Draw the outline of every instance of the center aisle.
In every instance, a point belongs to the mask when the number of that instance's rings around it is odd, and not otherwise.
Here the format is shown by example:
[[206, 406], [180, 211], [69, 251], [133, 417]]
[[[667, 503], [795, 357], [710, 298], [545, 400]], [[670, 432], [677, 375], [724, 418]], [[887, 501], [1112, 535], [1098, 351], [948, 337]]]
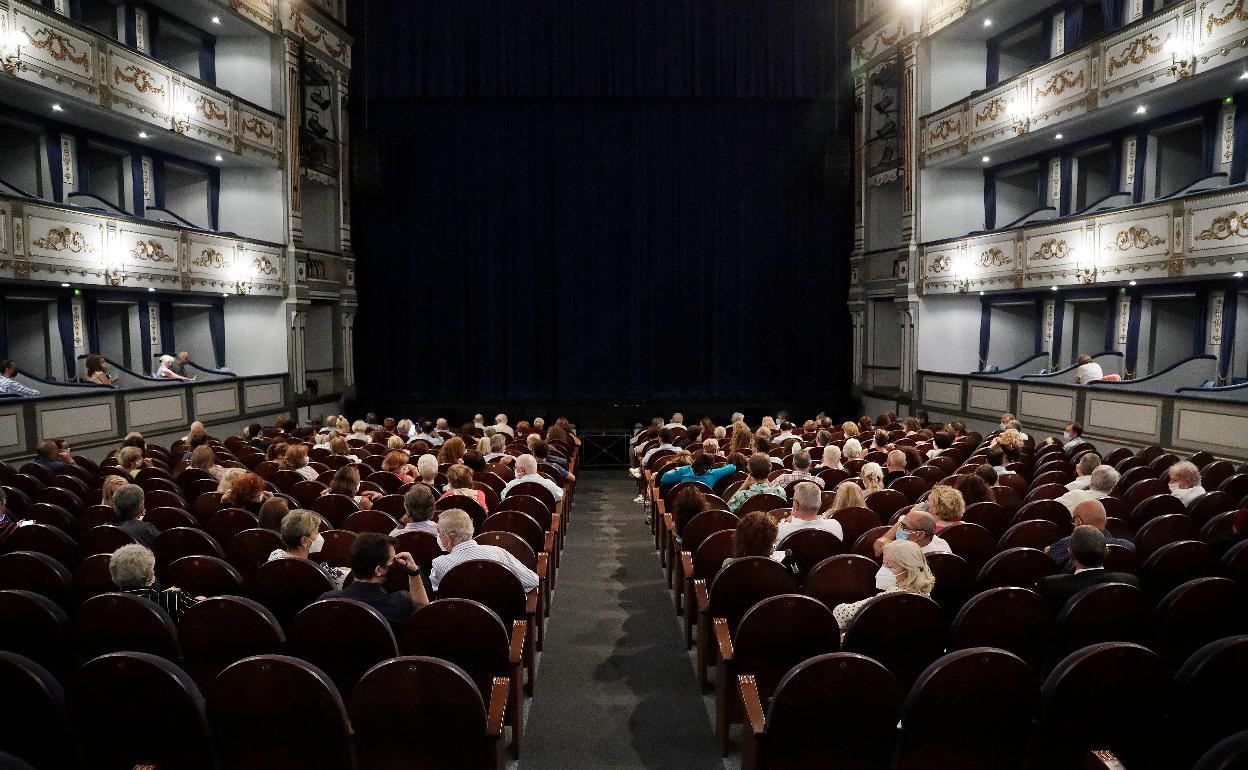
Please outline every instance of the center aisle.
[[578, 476], [576, 508], [569, 530], [533, 698], [525, 732], [520, 769], [628, 767], [699, 769], [724, 767], [712, 738], [712, 729], [653, 546], [640, 505], [632, 502], [636, 484], [621, 470], [585, 471]]

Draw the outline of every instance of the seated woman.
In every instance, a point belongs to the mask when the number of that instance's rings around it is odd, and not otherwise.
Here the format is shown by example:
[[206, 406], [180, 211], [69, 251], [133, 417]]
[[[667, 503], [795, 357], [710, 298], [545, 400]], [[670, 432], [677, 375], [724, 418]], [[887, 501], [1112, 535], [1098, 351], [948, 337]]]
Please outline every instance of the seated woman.
[[842, 470], [841, 459], [842, 453], [840, 448], [833, 444], [830, 444], [824, 447], [820, 467], [824, 469]]
[[205, 597], [191, 597], [177, 587], [171, 587], [160, 590], [156, 584], [154, 552], [141, 545], [131, 544], [120, 547], [109, 558], [109, 573], [119, 592], [129, 594], [150, 600], [166, 611], [176, 626], [186, 612]]
[[443, 491], [436, 480], [439, 465], [436, 457], [431, 454], [423, 454], [417, 461], [418, 480], [422, 483], [429, 486], [439, 494]]
[[371, 490], [359, 491], [360, 477], [357, 467], [353, 465], [345, 465], [337, 470], [329, 486], [321, 495], [337, 494], [349, 497], [363, 510], [371, 509], [373, 501], [381, 497], [380, 493]]
[[386, 441], [386, 447], [391, 450], [403, 450], [406, 446], [406, 441], [398, 435], [391, 435]]
[[162, 355], [159, 360], [159, 365], [155, 373], [156, 378], [177, 380], [187, 382], [194, 381], [195, 377], [187, 377], [177, 373], [173, 368], [176, 363], [175, 357], [170, 355]]
[[936, 520], [936, 530], [937, 534], [947, 527], [961, 524], [963, 515], [965, 511], [965, 504], [961, 493], [951, 485], [938, 484], [933, 487], [926, 500], [927, 510]]
[[440, 464], [454, 464], [460, 461], [466, 449], [466, 445], [462, 437], [457, 436], [446, 441], [439, 449], [436, 460]]
[[[883, 548], [883, 564], [876, 577], [876, 586], [884, 593], [903, 591], [930, 597], [935, 580], [920, 546], [908, 540], [893, 540]], [[838, 605], [832, 610], [843, 635], [847, 626], [863, 605], [875, 597], [870, 597], [861, 601]]]
[[661, 484], [673, 484], [685, 481], [697, 481], [711, 488], [722, 478], [736, 472], [737, 468], [734, 464], [726, 464], [717, 468], [713, 467], [715, 460], [713, 455], [703, 451], [692, 455], [690, 464], [677, 467], [665, 472], [660, 479]]
[[856, 438], [850, 438], [845, 441], [842, 450], [843, 458], [848, 461], [860, 458], [862, 451], [862, 447], [860, 441]]
[[476, 500], [488, 514], [488, 506], [485, 494], [482, 490], [476, 489], [473, 485], [473, 474], [467, 465], [459, 464], [451, 467], [447, 472], [449, 482], [447, 491], [440, 496], [438, 500], [453, 496], [465, 496]]
[[345, 457], [353, 464], [362, 462], [359, 457], [351, 453], [350, 447], [345, 438], [339, 436], [330, 439], [329, 446], [332, 454]]
[[724, 566], [738, 559], [753, 556], [774, 558], [774, 545], [778, 530], [777, 522], [767, 513], [759, 511], [747, 514], [740, 519], [734, 531], [733, 540], [733, 556], [723, 562]]
[[885, 489], [883, 470], [879, 464], [874, 462], [870, 462], [862, 466], [860, 475], [864, 483], [864, 491], [868, 494]]
[[136, 477], [139, 472], [144, 468], [143, 458], [143, 451], [137, 447], [129, 446], [121, 449], [117, 454], [118, 466], [121, 470], [132, 478]]
[[114, 508], [114, 496], [117, 491], [129, 483], [126, 479], [115, 474], [111, 473], [103, 477], [101, 491], [101, 504]]
[[394, 473], [405, 483], [411, 483], [417, 480], [417, 471], [408, 463], [409, 457], [407, 452], [399, 450], [387, 452], [383, 460], [382, 471]]
[[301, 444], [290, 444], [287, 449], [282, 459], [277, 462], [279, 469], [294, 471], [306, 480], [316, 480], [319, 474], [316, 470], [308, 465], [308, 446]]
[[677, 536], [681, 536], [687, 523], [700, 513], [708, 509], [709, 505], [706, 493], [697, 487], [688, 487], [678, 492], [672, 502], [671, 511], [673, 518], [673, 522]]
[[112, 385], [117, 382], [117, 378], [109, 375], [107, 371], [105, 359], [99, 355], [91, 355], [86, 358], [84, 363], [86, 371], [86, 380], [100, 384], [107, 385]]
[[280, 532], [281, 522], [289, 512], [289, 505], [285, 498], [277, 497], [270, 497], [261, 505], [259, 516], [259, 527], [277, 532]]
[[[302, 510], [294, 510], [282, 519], [280, 533], [284, 548], [271, 551], [267, 561], [272, 561], [282, 558], [295, 558], [310, 559], [311, 554], [320, 552], [324, 545], [324, 538], [319, 533], [321, 522], [320, 516], [310, 511]], [[324, 563], [314, 562], [333, 582], [334, 590], [341, 589], [349, 570], [345, 568], [338, 568]]]
[[958, 474], [950, 484], [961, 493], [964, 505], [968, 506], [980, 502], [992, 501], [989, 485], [976, 474]]
[[566, 417], [559, 417], [551, 427], [547, 433], [546, 438], [548, 442], [560, 441], [578, 447], [582, 445], [582, 440], [575, 435], [569, 422]]
[[265, 501], [274, 496], [267, 488], [266, 482], [257, 474], [250, 472], [245, 472], [232, 478], [230, 487], [223, 495], [220, 501], [220, 508], [236, 507], [244, 509], [258, 515]]
[[207, 445], [202, 445], [192, 450], [188, 467], [206, 471], [215, 480], [220, 481], [227, 469], [216, 463], [215, 455], [213, 449]]
[[824, 518], [831, 518], [837, 511], [848, 508], [866, 507], [864, 491], [852, 480], [842, 481], [836, 488], [832, 505], [824, 514]]
[[220, 480], [216, 491], [222, 494], [226, 493], [232, 485], [234, 479], [248, 472], [245, 468], [226, 468]]

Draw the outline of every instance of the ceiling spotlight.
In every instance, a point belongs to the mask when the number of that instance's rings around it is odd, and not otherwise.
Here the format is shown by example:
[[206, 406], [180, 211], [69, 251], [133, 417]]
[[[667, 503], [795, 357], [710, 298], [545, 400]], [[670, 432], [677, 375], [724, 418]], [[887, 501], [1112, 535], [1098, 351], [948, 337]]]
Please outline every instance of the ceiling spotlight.
[[144, 131], [140, 131], [138, 135], [140, 139], [145, 139], [149, 138], [149, 135]]
[[1138, 281], [1132, 280], [1130, 281], [1129, 282], [1129, 286], [1136, 286]]
[[1055, 286], [1051, 286], [1050, 289], [1052, 291], [1057, 291], [1059, 287]]
[[220, 17], [218, 16], [213, 16], [211, 19], [211, 23], [219, 25], [221, 22]]
[[58, 103], [54, 103], [51, 107], [52, 111], [60, 113], [64, 111], [62, 106]]
[[991, 159], [990, 156], [984, 156], [980, 159], [982, 163], [989, 163]]
[[1060, 133], [1056, 133], [1054, 137], [1055, 140], [1062, 140], [1064, 135]]
[[223, 297], [229, 297], [229, 294], [224, 292], [222, 294]]
[[216, 154], [218, 155], [215, 155], [215, 161], [218, 162], [222, 162], [224, 157], [220, 154]]
[[70, 284], [68, 283], [64, 283], [64, 282], [59, 285], [63, 288], [69, 288], [70, 286]]
[[986, 27], [991, 27], [993, 23], [991, 18], [985, 18], [982, 23], [983, 27], [988, 28]]
[[149, 293], [153, 293], [157, 290], [153, 287], [148, 287], [148, 291]]
[[1135, 111], [1135, 114], [1145, 114], [1148, 108], [1144, 105], [1138, 105]]
[[979, 296], [984, 296], [985, 294], [985, 292], [984, 291], [980, 291], [979, 294]]

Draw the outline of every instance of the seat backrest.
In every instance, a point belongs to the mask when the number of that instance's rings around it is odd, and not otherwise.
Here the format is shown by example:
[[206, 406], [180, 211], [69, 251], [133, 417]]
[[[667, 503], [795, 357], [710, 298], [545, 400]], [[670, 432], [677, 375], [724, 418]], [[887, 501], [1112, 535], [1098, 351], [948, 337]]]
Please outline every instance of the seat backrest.
[[759, 601], [772, 596], [797, 592], [797, 585], [792, 573], [779, 563], [767, 557], [751, 557], [737, 559], [723, 566], [710, 583], [710, 613], [712, 618], [722, 618], [727, 621], [730, 631], [735, 631], [742, 616]]
[[484, 560], [474, 560], [460, 563], [452, 568], [443, 576], [438, 588], [438, 598], [462, 598], [477, 601], [492, 609], [509, 626], [513, 621], [526, 619], [526, 595], [518, 578], [505, 566], [496, 562]]
[[1188, 751], [1183, 758], [1192, 760], [1221, 737], [1238, 730], [1248, 723], [1248, 702], [1241, 696], [1248, 681], [1248, 635], [1238, 635], [1212, 641], [1192, 653], [1175, 675], [1174, 698], [1171, 711], [1176, 720], [1175, 740], [1182, 740]]
[[951, 626], [949, 648], [953, 650], [977, 647], [994, 647], [1010, 651], [1038, 670], [1043, 664], [1045, 649], [1052, 623], [1052, 613], [1047, 602], [1037, 593], [1029, 588], [1013, 587], [997, 587], [981, 591], [970, 598], [958, 613]]
[[350, 692], [364, 672], [379, 662], [399, 655], [397, 643], [387, 620], [374, 608], [356, 600], [337, 598], [319, 600], [304, 608], [295, 616], [288, 639], [290, 653], [317, 666], [330, 676], [341, 692]]
[[[206, 688], [208, 719], [217, 744], [222, 766], [248, 770], [277, 767], [294, 767], [330, 770], [353, 766], [350, 748], [350, 726], [342, 698], [328, 675], [303, 660], [281, 655], [255, 655], [229, 665]], [[308, 736], [306, 740], [291, 740], [291, 736]], [[402, 697], [398, 692], [391, 691], [392, 698]]]
[[527, 514], [540, 524], [545, 531], [550, 531], [553, 522], [552, 513], [554, 508], [533, 495], [517, 494], [514, 488], [507, 498], [501, 500], [494, 513], [509, 511], [517, 511]]
[[912, 501], [899, 491], [888, 489], [877, 491], [866, 495], [866, 506], [877, 514], [883, 522], [889, 521], [893, 514]]
[[554, 497], [550, 490], [541, 484], [535, 481], [525, 481], [517, 484], [508, 491], [508, 497], [515, 495], [526, 495], [534, 497], [541, 501], [547, 508], [553, 512], [556, 506]]
[[129, 532], [117, 526], [110, 524], [104, 524], [92, 528], [83, 533], [81, 553], [84, 557], [99, 554], [110, 554], [122, 546], [137, 542]]
[[512, 509], [492, 514], [480, 525], [479, 532], [510, 532], [522, 538], [535, 553], [543, 551], [545, 544], [545, 532], [540, 524], [527, 514]]
[[47, 555], [30, 551], [13, 551], [0, 556], [0, 589], [13, 589], [29, 591], [45, 596], [61, 607], [69, 606], [71, 598], [71, 573], [59, 562]]
[[1012, 524], [1037, 519], [1043, 519], [1053, 522], [1065, 535], [1073, 528], [1070, 511], [1061, 503], [1053, 499], [1043, 499], [1031, 501], [1020, 507], [1013, 517]]
[[215, 538], [203, 530], [187, 527], [175, 527], [162, 532], [156, 539], [153, 550], [155, 554], [158, 569], [180, 558], [190, 555], [207, 555], [224, 558], [223, 550]]
[[1211, 491], [1193, 500], [1187, 505], [1186, 512], [1198, 525], [1202, 525], [1214, 516], [1221, 513], [1238, 509], [1238, 498], [1232, 498], [1229, 493], [1221, 491]]
[[1027, 588], [1033, 587], [1040, 578], [1053, 574], [1056, 570], [1056, 566], [1052, 559], [1040, 549], [1021, 547], [998, 552], [981, 569], [977, 580], [980, 590], [1003, 586], [1015, 586]]
[[5, 545], [8, 550], [32, 551], [44, 554], [56, 560], [66, 567], [72, 567], [78, 561], [79, 547], [72, 537], [56, 527], [35, 523], [18, 528], [9, 536]]
[[1235, 468], [1230, 462], [1223, 460], [1217, 460], [1206, 465], [1201, 468], [1201, 486], [1210, 491], [1218, 489], [1222, 482], [1235, 473]]
[[[405, 656], [384, 662], [367, 672], [355, 690], [351, 703], [351, 715], [360, 767], [441, 767], [451, 761], [454, 767], [493, 767], [495, 745], [486, 734], [486, 709], [489, 692], [483, 697], [467, 672], [451, 663], [431, 657]], [[455, 747], [453, 759], [447, 757], [447, 745]]]
[[250, 580], [272, 551], [284, 547], [279, 534], [276, 531], [260, 528], [241, 531], [231, 539], [226, 548], [227, 560], [240, 574], [245, 582]]
[[1190, 580], [1216, 574], [1218, 570], [1218, 558], [1208, 544], [1194, 540], [1183, 540], [1164, 545], [1155, 551], [1144, 561], [1141, 571], [1143, 585], [1153, 598], [1158, 599], [1165, 596], [1172, 589]]
[[[1153, 494], [1138, 501], [1130, 511], [1126, 521], [1137, 530], [1150, 520], [1166, 515], [1185, 513], [1185, 507], [1182, 502], [1168, 492]], [[1130, 496], [1124, 505], [1129, 505]]]
[[124, 593], [106, 593], [87, 599], [74, 614], [75, 646], [80, 659], [84, 661], [107, 653], [125, 651], [149, 653], [172, 661], [179, 658], [176, 628], [167, 613], [153, 601]]
[[1061, 538], [1063, 530], [1051, 521], [1041, 519], [1018, 522], [1010, 526], [1002, 536], [997, 545], [998, 551], [1019, 547], [1028, 547], [1042, 550]]
[[681, 536], [681, 549], [694, 553], [705, 539], [715, 532], [735, 529], [739, 520], [737, 515], [725, 510], [705, 510], [691, 518], [685, 526]]
[[830, 516], [841, 524], [845, 543], [847, 548], [851, 548], [862, 534], [882, 524], [880, 517], [875, 511], [865, 507], [848, 507], [836, 511]]
[[900, 591], [882, 594], [867, 601], [856, 613], [844, 630], [843, 648], [847, 651], [868, 655], [886, 666], [904, 687], [908, 687], [916, 679], [920, 672], [943, 652], [946, 635], [946, 622], [940, 606], [933, 600], [918, 594]]
[[474, 540], [481, 545], [490, 545], [502, 548], [518, 559], [523, 564], [530, 569], [536, 571], [537, 567], [537, 555], [529, 544], [517, 534], [507, 531], [487, 531], [474, 535]]
[[763, 599], [748, 610], [741, 619], [733, 638], [734, 672], [754, 675], [761, 699], [765, 702], [774, 692], [781, 678], [794, 666], [811, 657], [839, 651], [840, 630], [831, 610], [819, 600], [798, 594], [782, 594]]
[[[359, 510], [359, 507], [351, 497], [338, 494], [325, 494], [312, 501], [310, 509], [318, 513], [330, 521], [334, 528], [341, 528], [343, 524], [351, 514]], [[401, 498], [399, 502], [401, 509]]]
[[1195, 521], [1184, 514], [1168, 514], [1152, 519], [1139, 528], [1135, 540], [1136, 551], [1143, 562], [1154, 552], [1164, 545], [1182, 540], [1195, 539], [1198, 535], [1198, 527]]
[[906, 497], [908, 502], [916, 502], [919, 496], [930, 488], [931, 484], [920, 477], [914, 476], [903, 476], [893, 481], [889, 488], [900, 493]]
[[709, 584], [719, 571], [724, 561], [732, 556], [734, 530], [722, 530], [707, 536], [693, 553], [694, 578], [704, 580]]
[[55, 527], [67, 533], [72, 537], [77, 533], [79, 526], [76, 519], [66, 509], [54, 503], [46, 502], [37, 502], [26, 505], [21, 514], [22, 518]]
[[1096, 643], [1114, 641], [1132, 642], [1143, 638], [1153, 605], [1141, 589], [1122, 583], [1103, 583], [1084, 589], [1072, 597], [1058, 614], [1054, 625], [1053, 646], [1055, 654], [1062, 655]]
[[817, 599], [832, 609], [839, 604], [856, 602], [876, 594], [875, 575], [881, 566], [872, 560], [857, 554], [841, 554], [825, 559], [808, 572], [801, 591], [807, 595]]
[[880, 663], [864, 655], [842, 652], [817, 656], [798, 664], [783, 677], [766, 712], [767, 757], [772, 767], [827, 768], [830, 751], [834, 751], [840, 766], [860, 768], [887, 767], [893, 751], [895, 730], [900, 713], [902, 690], [895, 677]]
[[1042, 500], [1051, 500], [1061, 496], [1067, 491], [1063, 483], [1043, 483], [1045, 484], [1034, 485], [1030, 488], [1024, 498], [1024, 504]]
[[[994, 768], [1019, 766], [1023, 758], [1032, 718], [1040, 696], [1040, 681], [1030, 666], [1016, 655], [1001, 649], [979, 647], [951, 652], [932, 663], [917, 679], [903, 706], [901, 739], [899, 743], [899, 767]], [[958, 737], [953, 741], [944, 718], [949, 714], [958, 714]]]
[[1154, 636], [1157, 650], [1171, 669], [1177, 669], [1194, 652], [1207, 643], [1248, 631], [1243, 608], [1243, 591], [1235, 581], [1222, 577], [1200, 577], [1181, 584], [1165, 595], [1155, 610]]
[[982, 526], [970, 522], [942, 528], [937, 535], [947, 542], [954, 553], [964, 558], [973, 569], [978, 570], [996, 551], [997, 538]]
[[185, 658], [186, 670], [202, 687], [206, 687], [222, 669], [234, 662], [253, 655], [281, 653], [284, 649], [285, 636], [275, 616], [258, 602], [238, 596], [217, 596], [207, 598], [188, 609], [178, 627], [180, 645]]
[[[64, 689], [49, 670], [32, 659], [15, 653], [0, 651], [0, 689], [11, 702], [21, 706], [9, 709], [4, 720], [0, 720], [0, 746], [43, 767], [70, 767], [76, 764], [67, 735], [69, 725]], [[0, 767], [9, 768], [0, 758]]]
[[803, 580], [815, 566], [828, 558], [845, 552], [845, 546], [841, 539], [830, 531], [813, 527], [807, 527], [790, 533], [777, 545], [777, 550], [790, 551], [792, 555], [790, 562], [797, 567], [799, 580]]
[[482, 603], [471, 600], [447, 598], [437, 600], [419, 609], [410, 617], [399, 636], [399, 645], [402, 655], [420, 655], [449, 661], [467, 672], [481, 692], [488, 692], [494, 677], [511, 675], [509, 651], [510, 630], [496, 614]]
[[287, 630], [298, 611], [315, 601], [324, 593], [333, 589], [333, 584], [327, 575], [313, 562], [297, 558], [279, 558], [264, 563], [257, 570], [248, 585], [251, 595], [272, 612]]
[[966, 506], [962, 521], [969, 523], [974, 523], [982, 526], [998, 538], [1005, 532], [1009, 525], [1010, 517], [1004, 507], [995, 502], [986, 500]]
[[193, 555], [180, 558], [164, 567], [161, 577], [163, 586], [168, 587], [175, 586], [194, 596], [238, 595], [242, 592], [243, 581], [242, 574], [226, 561], [215, 556]]
[[[148, 764], [164, 767], [209, 768], [214, 766], [202, 695], [190, 676], [178, 666], [158, 656], [137, 652], [116, 652], [97, 657], [84, 664], [68, 688], [68, 703], [81, 746], [90, 757], [92, 767], [131, 767]], [[143, 714], [144, 730], [134, 730], [135, 713]], [[117, 698], [123, 692], [129, 708], [117, 709]]]
[[462, 495], [452, 495], [439, 499], [435, 504], [435, 510], [440, 511], [454, 509], [458, 509], [469, 515], [475, 527], [479, 527], [487, 518], [486, 511], [475, 498]]
[[766, 492], [752, 496], [741, 504], [736, 512], [737, 516], [744, 516], [749, 513], [754, 512], [767, 512], [778, 508], [782, 508], [788, 505], [788, 501], [776, 494]]

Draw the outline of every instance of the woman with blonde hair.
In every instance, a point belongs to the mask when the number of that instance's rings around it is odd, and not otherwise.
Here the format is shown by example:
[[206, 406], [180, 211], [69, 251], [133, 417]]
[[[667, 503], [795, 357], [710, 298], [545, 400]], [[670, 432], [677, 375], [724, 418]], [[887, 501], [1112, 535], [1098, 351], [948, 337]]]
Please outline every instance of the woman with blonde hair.
[[121, 449], [117, 455], [118, 467], [132, 478], [136, 477], [139, 472], [143, 467], [143, 451], [137, 447], [129, 446]]
[[840, 483], [837, 487], [832, 505], [824, 514], [824, 518], [831, 518], [836, 512], [846, 508], [865, 507], [865, 496], [862, 489], [851, 480]]
[[398, 435], [392, 435], [387, 439], [386, 444], [387, 448], [391, 450], [397, 450], [404, 449], [406, 445], [405, 439]]
[[851, 460], [858, 459], [862, 452], [862, 447], [860, 441], [856, 438], [851, 438], [846, 440], [842, 449], [843, 457], [847, 460]]
[[188, 467], [203, 470], [209, 473], [214, 480], [220, 481], [226, 470], [225, 468], [216, 463], [215, 456], [212, 448], [207, 445], [201, 445], [192, 451]]
[[859, 435], [858, 425], [851, 421], [846, 421], [840, 426], [846, 438], [852, 438]]
[[937, 484], [932, 489], [927, 498], [926, 503], [928, 512], [936, 518], [936, 533], [950, 526], [961, 524], [963, 515], [965, 511], [965, 503], [961, 493], [952, 486], [944, 484]]
[[418, 481], [429, 486], [434, 489], [439, 493], [443, 491], [436, 480], [438, 472], [439, 464], [436, 457], [432, 454], [427, 453], [420, 456], [417, 462]]
[[224, 494], [229, 490], [234, 479], [248, 472], [245, 468], [226, 468], [218, 484], [217, 492]]
[[[883, 547], [883, 565], [876, 575], [876, 584], [882, 593], [907, 592], [929, 597], [935, 583], [935, 578], [920, 547], [916, 543], [906, 540], [893, 540]], [[874, 596], [857, 602], [837, 605], [833, 611], [842, 633], [859, 610]]]
[[460, 462], [466, 450], [466, 445], [462, 437], [457, 436], [448, 440], [440, 447], [436, 458], [439, 464], [454, 464]]
[[866, 494], [868, 494], [885, 489], [882, 466], [875, 462], [871, 462], [865, 464], [862, 468], [860, 474], [863, 481]]
[[316, 480], [319, 475], [316, 470], [308, 465], [308, 449], [306, 445], [300, 444], [289, 444], [281, 460], [277, 461], [279, 469], [294, 471], [306, 480]]
[[822, 458], [820, 464], [820, 468], [836, 470], [842, 469], [841, 460], [842, 453], [840, 448], [832, 444], [830, 444], [824, 447]]
[[129, 484], [128, 480], [115, 474], [110, 473], [103, 478], [101, 490], [101, 504], [111, 507], [113, 506], [113, 497], [117, 490]]

